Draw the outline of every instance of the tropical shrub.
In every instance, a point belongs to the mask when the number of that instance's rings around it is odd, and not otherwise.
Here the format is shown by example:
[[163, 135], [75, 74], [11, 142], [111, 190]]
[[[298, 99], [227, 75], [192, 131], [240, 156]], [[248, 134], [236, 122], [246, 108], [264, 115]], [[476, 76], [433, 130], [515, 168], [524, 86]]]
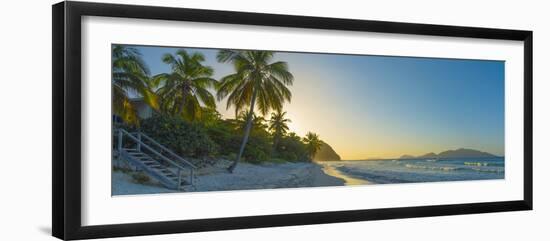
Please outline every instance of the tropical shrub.
[[218, 145], [210, 138], [205, 130], [201, 125], [183, 120], [182, 118], [178, 117], [160, 116], [158, 115], [142, 121], [141, 130], [149, 136], [173, 151], [177, 154], [182, 156], [200, 158], [215, 155], [218, 149]]
[[279, 158], [290, 161], [309, 161], [308, 153], [305, 145], [299, 138], [289, 137], [282, 137], [279, 142], [276, 149], [276, 156]]
[[[249, 140], [245, 148], [243, 155], [245, 161], [251, 163], [259, 163], [267, 161], [270, 157], [271, 145], [268, 139], [261, 136], [257, 136], [253, 135], [254, 136], [250, 136]], [[240, 142], [241, 141], [241, 137], [239, 137]]]
[[[244, 121], [240, 120], [233, 120], [229, 119], [227, 120], [221, 120], [216, 123], [205, 126], [206, 131], [211, 139], [216, 143], [219, 148], [218, 150], [218, 154], [226, 156], [233, 156], [238, 153], [241, 145], [244, 132], [243, 127]], [[271, 152], [271, 137], [263, 125], [259, 122], [253, 124], [253, 131], [251, 131], [248, 143], [245, 148], [244, 161], [252, 163], [260, 163], [269, 160]], [[234, 161], [238, 157], [229, 158]]]
[[216, 124], [205, 126], [206, 131], [209, 137], [217, 144], [218, 148], [218, 153], [222, 155], [227, 155], [238, 152], [242, 139], [242, 135], [237, 131], [235, 125], [229, 121], [218, 121]]

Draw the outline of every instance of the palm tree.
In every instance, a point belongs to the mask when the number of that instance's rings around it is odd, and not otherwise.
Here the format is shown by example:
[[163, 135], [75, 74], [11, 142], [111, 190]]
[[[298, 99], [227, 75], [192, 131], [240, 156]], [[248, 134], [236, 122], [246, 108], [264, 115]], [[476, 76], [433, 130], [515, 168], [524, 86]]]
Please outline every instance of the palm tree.
[[113, 92], [112, 101], [112, 107], [115, 114], [121, 118], [125, 122], [131, 124], [138, 125], [139, 123], [136, 112], [130, 101], [130, 92], [141, 95], [146, 103], [150, 105], [154, 109], [158, 108], [157, 100], [155, 95], [149, 85], [149, 70], [145, 63], [141, 58], [141, 54], [137, 49], [120, 45], [114, 45], [112, 49], [112, 88]]
[[301, 138], [294, 132], [290, 132], [288, 135], [288, 137], [296, 140], [301, 140]]
[[198, 52], [190, 53], [182, 49], [176, 51], [176, 55], [166, 54], [163, 56], [162, 61], [171, 66], [172, 73], [163, 73], [153, 77], [154, 86], [160, 86], [157, 91], [158, 95], [162, 98], [160, 107], [163, 112], [173, 116], [180, 116], [189, 120], [194, 120], [200, 116], [203, 109], [201, 103], [208, 108], [216, 108], [215, 98], [208, 89], [215, 86], [217, 81], [211, 77], [213, 73], [212, 67], [201, 65], [205, 58], [203, 54]]
[[317, 134], [310, 132], [309, 131], [306, 135], [305, 139], [304, 137], [304, 141], [306, 144], [306, 149], [312, 160], [319, 149], [321, 148], [322, 142]]
[[[238, 129], [242, 131], [245, 130], [248, 123], [249, 116], [251, 115], [251, 113], [247, 111], [243, 111], [239, 113], [237, 117]], [[249, 117], [253, 120], [251, 122], [251, 131], [255, 130], [256, 129], [265, 129], [267, 126], [264, 124], [265, 120], [264, 118], [252, 113], [252, 117]]]
[[276, 149], [281, 138], [286, 134], [289, 129], [287, 123], [291, 122], [291, 120], [286, 118], [285, 119], [286, 112], [276, 111], [278, 112], [274, 112], [271, 114], [271, 118], [269, 121], [269, 130], [271, 130], [273, 134], [273, 145], [274, 149]]
[[[221, 100], [227, 97], [227, 108], [235, 106], [235, 113], [239, 113], [241, 109], [248, 107], [250, 113], [254, 113], [257, 102], [258, 104], [258, 109], [264, 117], [271, 110], [281, 111], [284, 101], [291, 101], [291, 93], [287, 86], [293, 83], [293, 76], [288, 70], [288, 66], [286, 62], [280, 61], [272, 62], [274, 53], [270, 51], [258, 51], [222, 50], [218, 52], [217, 58], [219, 62], [229, 62], [233, 64], [235, 73], [226, 76], [221, 79], [217, 89], [217, 99]], [[252, 120], [253, 115], [249, 114], [242, 143], [237, 158], [228, 169], [232, 173], [240, 160], [249, 137]]]

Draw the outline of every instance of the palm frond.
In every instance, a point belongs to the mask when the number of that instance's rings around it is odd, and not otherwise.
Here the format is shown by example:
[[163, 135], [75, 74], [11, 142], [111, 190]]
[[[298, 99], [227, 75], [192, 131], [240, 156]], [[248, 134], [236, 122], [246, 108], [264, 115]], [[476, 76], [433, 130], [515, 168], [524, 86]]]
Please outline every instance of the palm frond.
[[209, 66], [201, 65], [205, 58], [203, 54], [199, 52], [188, 52], [184, 49], [179, 49], [175, 55], [169, 54], [164, 55], [162, 61], [171, 66], [172, 72], [155, 76], [152, 81], [154, 85], [163, 85], [157, 89], [157, 93], [161, 98], [161, 102], [166, 102], [161, 105], [163, 110], [172, 115], [178, 115], [191, 120], [198, 118], [201, 112], [201, 103], [210, 108], [215, 108], [216, 104], [214, 96], [206, 89], [215, 87], [218, 85], [217, 81], [211, 77], [215, 71]]

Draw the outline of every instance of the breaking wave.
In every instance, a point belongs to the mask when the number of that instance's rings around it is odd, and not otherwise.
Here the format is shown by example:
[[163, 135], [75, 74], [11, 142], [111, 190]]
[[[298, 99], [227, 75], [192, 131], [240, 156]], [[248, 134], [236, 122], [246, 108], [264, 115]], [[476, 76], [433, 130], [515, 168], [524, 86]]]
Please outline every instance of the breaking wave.
[[418, 169], [437, 170], [446, 171], [453, 171], [461, 169], [457, 167], [443, 166], [428, 166], [411, 164], [407, 164], [405, 165], [407, 168]]

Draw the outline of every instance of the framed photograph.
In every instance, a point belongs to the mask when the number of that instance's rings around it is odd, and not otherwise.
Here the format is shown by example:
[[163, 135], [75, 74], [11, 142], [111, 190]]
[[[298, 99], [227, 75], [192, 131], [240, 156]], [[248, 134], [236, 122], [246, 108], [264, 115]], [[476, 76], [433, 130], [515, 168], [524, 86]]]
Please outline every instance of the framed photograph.
[[532, 210], [532, 32], [528, 31], [236, 12], [78, 2], [61, 2], [53, 6], [53, 235], [61, 239], [79, 239], [328, 223], [522, 210]]

